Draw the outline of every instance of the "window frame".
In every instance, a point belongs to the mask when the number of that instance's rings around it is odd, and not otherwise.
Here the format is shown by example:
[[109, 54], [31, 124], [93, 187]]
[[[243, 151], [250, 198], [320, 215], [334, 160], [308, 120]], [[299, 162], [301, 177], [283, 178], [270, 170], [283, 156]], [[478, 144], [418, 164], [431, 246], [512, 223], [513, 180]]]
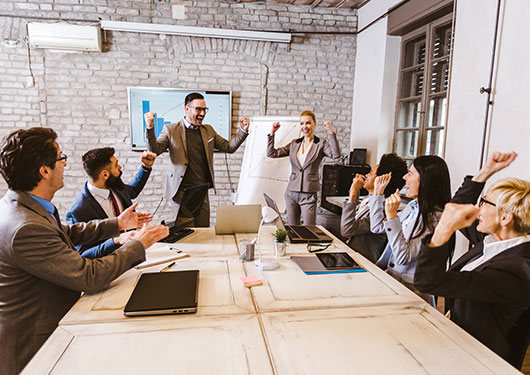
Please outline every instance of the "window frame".
[[[440, 156], [444, 157], [446, 148], [448, 103], [450, 87], [450, 79], [452, 56], [454, 48], [454, 26], [453, 13], [449, 13], [404, 35], [401, 37], [400, 58], [398, 70], [399, 74], [396, 99], [393, 138], [393, 152], [397, 153], [398, 145], [398, 135], [400, 132], [407, 133], [413, 131], [417, 131], [417, 136], [415, 148], [416, 156], [399, 155], [409, 163], [417, 156], [425, 155], [427, 144], [427, 135], [429, 130], [444, 130], [443, 139]], [[403, 98], [402, 94], [404, 90], [403, 83], [405, 73], [414, 71], [423, 67], [423, 86], [421, 96], [411, 96]], [[436, 58], [432, 57], [434, 46], [434, 37], [436, 29], [439, 28], [451, 24], [451, 48], [448, 55], [444, 55]], [[448, 58], [448, 81], [447, 90], [435, 93], [431, 93], [431, 87], [433, 67], [433, 63], [444, 60]], [[425, 59], [423, 63], [404, 67], [407, 56], [406, 51], [407, 43], [422, 36], [425, 35]], [[401, 113], [400, 108], [403, 103], [414, 101], [420, 98], [420, 110], [415, 112], [419, 114], [418, 127], [399, 127], [399, 122]], [[447, 104], [445, 110], [445, 123], [441, 126], [433, 126], [429, 127], [430, 103], [431, 98], [440, 97], [441, 95], [447, 99]]]

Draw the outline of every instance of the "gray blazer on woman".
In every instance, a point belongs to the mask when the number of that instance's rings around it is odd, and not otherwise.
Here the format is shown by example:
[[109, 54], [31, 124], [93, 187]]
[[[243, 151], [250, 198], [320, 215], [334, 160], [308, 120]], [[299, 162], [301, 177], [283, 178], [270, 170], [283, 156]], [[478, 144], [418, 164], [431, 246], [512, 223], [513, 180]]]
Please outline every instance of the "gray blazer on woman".
[[145, 260], [145, 250], [138, 240], [131, 240], [108, 256], [98, 259], [90, 259], [82, 258], [75, 248], [75, 245], [119, 235], [116, 218], [71, 225], [59, 225], [54, 218], [41, 204], [24, 192], [9, 190], [0, 202], [0, 374], [18, 374], [55, 329], [59, 321], [78, 299], [81, 291], [88, 292], [99, 291], [128, 269]]
[[341, 150], [335, 134], [328, 134], [329, 144], [327, 140], [321, 141], [319, 137], [315, 136], [313, 141], [314, 145], [310, 149], [303, 166], [301, 166], [296, 156], [298, 151], [302, 144], [303, 137], [293, 140], [286, 146], [276, 149], [274, 147], [274, 135], [268, 135], [267, 152], [267, 157], [276, 158], [289, 156], [292, 170], [287, 189], [291, 191], [312, 193], [320, 191], [320, 183], [319, 170], [322, 159], [325, 156], [335, 159], [341, 156]]

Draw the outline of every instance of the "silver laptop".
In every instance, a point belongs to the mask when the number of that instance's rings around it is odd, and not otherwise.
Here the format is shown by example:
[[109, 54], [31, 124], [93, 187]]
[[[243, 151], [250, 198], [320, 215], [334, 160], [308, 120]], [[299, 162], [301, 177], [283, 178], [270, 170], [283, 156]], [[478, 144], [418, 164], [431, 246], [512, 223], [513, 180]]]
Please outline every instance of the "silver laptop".
[[124, 312], [125, 316], [157, 315], [168, 314], [185, 314], [197, 312], [198, 294], [199, 270], [183, 270], [185, 271], [143, 273], [137, 283], [125, 307]]
[[275, 223], [279, 229], [287, 230], [289, 239], [291, 243], [305, 243], [309, 242], [320, 243], [327, 243], [332, 242], [332, 238], [322, 231], [318, 226], [310, 225], [295, 225], [291, 226], [284, 223], [276, 203], [271, 197], [264, 193], [264, 197], [266, 202], [269, 207], [276, 211], [279, 216], [279, 218], [275, 220]]
[[216, 221], [215, 230], [216, 234], [252, 233], [257, 233], [258, 231], [261, 218], [261, 205], [257, 204], [258, 205], [236, 205], [218, 206], [216, 213]]

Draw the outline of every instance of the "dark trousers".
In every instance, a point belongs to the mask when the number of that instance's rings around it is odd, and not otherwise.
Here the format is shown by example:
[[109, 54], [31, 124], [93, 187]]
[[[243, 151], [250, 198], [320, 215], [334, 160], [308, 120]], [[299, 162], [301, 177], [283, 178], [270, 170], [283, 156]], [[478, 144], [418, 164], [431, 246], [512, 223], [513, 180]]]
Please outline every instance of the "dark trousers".
[[183, 192], [179, 190], [175, 195], [171, 201], [176, 217], [176, 226], [183, 222], [190, 222], [185, 226], [192, 227], [210, 227], [210, 213], [209, 196], [210, 195], [206, 194], [204, 201], [201, 207], [198, 215], [194, 218], [190, 218], [183, 214], [180, 210], [180, 200], [181, 202]]

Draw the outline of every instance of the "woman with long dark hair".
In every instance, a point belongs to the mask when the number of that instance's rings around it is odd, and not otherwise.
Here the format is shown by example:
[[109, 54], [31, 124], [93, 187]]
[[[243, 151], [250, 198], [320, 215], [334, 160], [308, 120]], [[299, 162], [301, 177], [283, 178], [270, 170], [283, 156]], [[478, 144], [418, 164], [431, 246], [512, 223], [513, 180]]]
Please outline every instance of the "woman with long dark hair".
[[377, 263], [381, 267], [398, 280], [429, 302], [434, 304], [434, 297], [423, 294], [413, 287], [413, 281], [417, 258], [420, 250], [422, 238], [433, 232], [439, 220], [445, 204], [451, 199], [450, 180], [448, 168], [444, 160], [437, 156], [431, 155], [416, 157], [404, 178], [406, 185], [406, 197], [411, 199], [403, 211], [397, 213], [401, 198], [398, 190], [385, 200], [383, 193], [390, 180], [390, 174], [378, 176], [374, 184], [374, 195], [370, 196], [370, 214], [371, 232], [376, 233], [386, 233], [388, 238], [388, 244]]

